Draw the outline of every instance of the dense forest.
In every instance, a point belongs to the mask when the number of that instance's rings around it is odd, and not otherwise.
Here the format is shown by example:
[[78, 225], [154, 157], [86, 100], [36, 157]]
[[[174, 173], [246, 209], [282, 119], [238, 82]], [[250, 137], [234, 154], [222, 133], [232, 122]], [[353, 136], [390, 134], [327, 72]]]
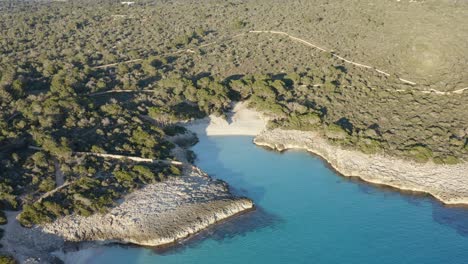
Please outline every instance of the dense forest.
[[[85, 215], [103, 212], [124, 194], [144, 185], [180, 174], [180, 168], [160, 162], [143, 163], [127, 160], [113, 160], [84, 153], [105, 153], [150, 158], [156, 160], [174, 160], [170, 150], [174, 147], [167, 137], [184, 131], [177, 123], [211, 114], [222, 115], [237, 101], [248, 101], [251, 107], [263, 112], [271, 117], [270, 127], [319, 131], [333, 143], [371, 153], [380, 153], [425, 162], [452, 164], [465, 161], [468, 156], [468, 94], [445, 96], [421, 92], [416, 88], [398, 83], [395, 76], [383, 77], [346, 65], [327, 54], [307, 52], [306, 61], [293, 62], [290, 57], [283, 59], [284, 40], [280, 40], [282, 49], [274, 50], [263, 37], [234, 39], [230, 37], [253, 28], [253, 23], [234, 15], [242, 5], [235, 2], [225, 2], [213, 7], [198, 6], [189, 12], [192, 5], [176, 1], [166, 7], [150, 2], [127, 6], [113, 1], [27, 2], [1, 1], [0, 7], [0, 206], [2, 210], [22, 210], [18, 220], [26, 227], [73, 213]], [[261, 58], [246, 49], [250, 46], [253, 50], [261, 48]], [[0, 225], [7, 221], [4, 213], [0, 211]], [[290, 51], [301, 53], [303, 49], [291, 46]]]

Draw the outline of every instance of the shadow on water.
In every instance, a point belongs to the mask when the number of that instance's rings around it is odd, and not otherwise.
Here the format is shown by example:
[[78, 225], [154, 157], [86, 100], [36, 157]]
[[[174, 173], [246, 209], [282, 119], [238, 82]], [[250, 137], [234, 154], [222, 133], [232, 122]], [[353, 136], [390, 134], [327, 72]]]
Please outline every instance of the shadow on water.
[[[420, 207], [429, 203], [432, 208], [432, 217], [435, 222], [453, 229], [461, 236], [468, 237], [468, 205], [446, 205], [430, 195], [425, 193], [412, 191], [403, 190], [389, 186], [367, 182], [358, 177], [348, 177], [343, 175], [337, 171], [325, 160], [319, 156], [309, 152], [309, 154], [323, 161], [327, 168], [331, 170], [340, 177], [340, 182], [349, 183], [356, 185], [360, 192], [370, 195], [382, 195], [386, 197], [398, 197], [402, 199], [413, 206]], [[268, 148], [263, 148], [268, 151], [274, 151]]]
[[[273, 228], [284, 220], [275, 215], [269, 213], [260, 207], [256, 207], [255, 210], [242, 214], [233, 217], [204, 230], [192, 236], [185, 240], [183, 240], [169, 246], [157, 247], [143, 247], [155, 254], [165, 256], [179, 254], [192, 248], [197, 248], [202, 243], [207, 240], [213, 240], [219, 243], [224, 243], [236, 237], [245, 237], [251, 232], [266, 228]], [[83, 243], [81, 246], [67, 249], [72, 252], [81, 249], [94, 248], [96, 252], [102, 252], [104, 248], [102, 247], [96, 247], [96, 245]], [[128, 244], [111, 243], [106, 246], [116, 247], [124, 249], [136, 249], [143, 248], [140, 246]]]
[[[227, 168], [219, 158], [220, 153], [220, 149], [212, 138], [203, 135], [199, 135], [199, 144], [203, 144], [203, 154], [205, 160], [209, 160], [209, 164], [201, 161], [198, 156], [195, 164], [210, 175], [213, 179], [220, 179], [227, 182], [229, 186], [230, 192], [236, 196], [247, 197], [253, 200], [256, 205], [255, 210], [242, 214], [233, 217], [215, 225], [185, 240], [179, 242], [173, 246], [160, 248], [153, 248], [152, 251], [160, 255], [168, 255], [177, 254], [185, 250], [199, 246], [204, 240], [209, 239], [222, 243], [236, 237], [243, 237], [252, 232], [266, 228], [273, 228], [284, 220], [278, 216], [267, 211], [257, 204], [263, 199], [266, 191], [265, 187], [260, 186], [256, 186], [243, 179], [242, 174]], [[214, 173], [213, 168], [222, 173]]]
[[[397, 196], [401, 198], [406, 202], [414, 206], [420, 207], [428, 203], [432, 206], [432, 217], [435, 222], [453, 229], [461, 236], [468, 237], [468, 206], [464, 205], [456, 206], [446, 205], [439, 201], [435, 198], [428, 194], [419, 192], [406, 191], [391, 187], [377, 184], [369, 183], [357, 177], [346, 177], [342, 176], [343, 180], [357, 185], [360, 191], [366, 194], [371, 195], [382, 194], [387, 197], [393, 197]], [[341, 176], [338, 172], [337, 174]]]
[[202, 242], [208, 239], [223, 243], [237, 237], [244, 237], [248, 235], [248, 233], [265, 228], [272, 228], [283, 220], [278, 217], [269, 213], [259, 206], [253, 211], [234, 217], [207, 229], [188, 239], [180, 242], [173, 246], [169, 247], [152, 249], [154, 252], [160, 255], [169, 255], [181, 253], [185, 250], [199, 246]]
[[[198, 151], [199, 156], [204, 158], [197, 161], [197, 164], [212, 177], [226, 181], [229, 185], [232, 193], [238, 196], [243, 196], [251, 198], [257, 205], [256, 210], [239, 215], [217, 224], [187, 239], [170, 246], [161, 248], [147, 248], [155, 254], [164, 256], [178, 254], [190, 249], [199, 247], [204, 241], [211, 240], [221, 243], [229, 243], [229, 240], [245, 237], [252, 232], [267, 228], [275, 228], [286, 220], [278, 216], [267, 211], [258, 205], [265, 195], [266, 189], [261, 186], [256, 186], [244, 179], [242, 174], [225, 167], [219, 157], [220, 150], [215, 141], [211, 138], [204, 136], [199, 136], [203, 148], [203, 152]], [[443, 204], [426, 194], [404, 191], [395, 188], [369, 183], [362, 180], [356, 177], [344, 177], [332, 168], [324, 161], [327, 166], [337, 174], [341, 176], [337, 181], [356, 185], [361, 192], [370, 195], [383, 195], [390, 198], [398, 196], [411, 205], [419, 207], [428, 205], [432, 206], [432, 219], [439, 224], [453, 229], [462, 236], [468, 237], [468, 207], [450, 207]], [[124, 248], [139, 248], [138, 246], [122, 245], [112, 245]], [[217, 175], [214, 171], [221, 172]]]
[[439, 223], [439, 224], [447, 226], [456, 230], [458, 234], [467, 237], [468, 235], [468, 209], [466, 206], [462, 207], [449, 207], [437, 202], [433, 201], [432, 204], [432, 216], [435, 222]]
[[[266, 228], [273, 228], [284, 221], [278, 216], [267, 211], [257, 204], [263, 199], [266, 189], [260, 186], [255, 186], [243, 179], [241, 174], [225, 167], [219, 158], [220, 150], [216, 143], [212, 138], [202, 135], [198, 135], [199, 139], [199, 144], [203, 144], [203, 153], [197, 152], [199, 156], [203, 156], [204, 161], [200, 161], [199, 157], [195, 164], [215, 179], [220, 179], [227, 182], [231, 193], [237, 196], [247, 197], [253, 200], [255, 204], [255, 210], [234, 216], [208, 228], [186, 239], [171, 245], [162, 247], [145, 247], [156, 255], [169, 255], [178, 254], [186, 250], [200, 246], [205, 240], [213, 240], [222, 243], [226, 242], [237, 237], [245, 237], [251, 232]], [[132, 245], [112, 244], [108, 246], [131, 249], [134, 248], [141, 248], [140, 246]], [[218, 174], [214, 173], [213, 168], [215, 168]]]

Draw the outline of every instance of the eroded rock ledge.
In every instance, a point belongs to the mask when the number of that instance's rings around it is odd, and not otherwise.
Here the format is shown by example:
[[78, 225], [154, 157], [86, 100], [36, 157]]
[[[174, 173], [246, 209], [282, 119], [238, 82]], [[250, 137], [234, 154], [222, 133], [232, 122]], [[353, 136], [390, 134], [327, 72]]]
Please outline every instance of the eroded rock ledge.
[[130, 243], [147, 246], [160, 246], [173, 243], [198, 232], [213, 224], [242, 212], [253, 208], [253, 203], [250, 199], [235, 197], [230, 193], [227, 186], [224, 182], [212, 179], [196, 167], [191, 167], [185, 176], [173, 177], [163, 182], [147, 186], [128, 195], [121, 204], [114, 208], [109, 213], [102, 215], [97, 214], [87, 217], [72, 215], [59, 219], [52, 223], [43, 226], [43, 231], [57, 235], [69, 241], [115, 241], [123, 243]]
[[455, 165], [442, 165], [430, 163], [422, 164], [382, 155], [369, 155], [356, 151], [343, 149], [329, 143], [317, 133], [293, 130], [274, 129], [270, 131], [264, 131], [254, 139], [254, 143], [261, 146], [265, 146], [280, 151], [288, 149], [304, 149], [320, 156], [329, 162], [332, 167], [345, 176], [351, 176], [358, 177], [368, 182], [385, 185], [404, 190], [428, 193], [446, 204], [468, 204], [468, 163], [463, 163]]

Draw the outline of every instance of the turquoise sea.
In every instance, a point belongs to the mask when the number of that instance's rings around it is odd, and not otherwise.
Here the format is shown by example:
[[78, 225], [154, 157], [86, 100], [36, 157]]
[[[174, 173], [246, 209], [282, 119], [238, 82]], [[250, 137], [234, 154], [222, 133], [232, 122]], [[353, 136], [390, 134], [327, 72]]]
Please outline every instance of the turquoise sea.
[[254, 145], [251, 137], [202, 137], [194, 149], [198, 156], [197, 165], [214, 177], [222, 179], [229, 183], [235, 193], [252, 198], [257, 206], [257, 210], [219, 225], [175, 247], [164, 250], [147, 249], [129, 246], [108, 246], [87, 250], [85, 255], [72, 257], [71, 263], [159, 263], [163, 264], [184, 263], [222, 264], [237, 263], [370, 263], [386, 264], [405, 263], [463, 264], [468, 263], [468, 208], [448, 208], [430, 197], [399, 192], [395, 190], [375, 186], [337, 175], [319, 158], [302, 151], [290, 151], [283, 153], [269, 151]]

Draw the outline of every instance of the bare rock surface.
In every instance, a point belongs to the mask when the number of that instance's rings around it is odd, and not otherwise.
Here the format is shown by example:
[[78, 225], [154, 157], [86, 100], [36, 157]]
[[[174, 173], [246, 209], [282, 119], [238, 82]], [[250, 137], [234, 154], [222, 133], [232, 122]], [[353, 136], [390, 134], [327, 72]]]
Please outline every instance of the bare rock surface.
[[253, 203], [250, 199], [234, 197], [229, 191], [227, 186], [224, 182], [212, 179], [195, 167], [191, 167], [186, 176], [172, 177], [163, 182], [149, 185], [126, 196], [121, 204], [117, 206], [107, 213], [102, 215], [98, 214], [86, 217], [76, 215], [66, 216], [42, 227], [45, 232], [57, 235], [69, 241], [114, 241], [149, 246], [159, 246], [169, 244], [187, 237], [200, 231], [215, 223], [237, 214], [253, 208]]
[[275, 129], [270, 131], [265, 131], [259, 135], [254, 139], [254, 143], [258, 145], [264, 146], [281, 151], [289, 149], [304, 149], [320, 156], [326, 160], [332, 167], [345, 176], [353, 176], [358, 177], [368, 182], [385, 185], [404, 190], [427, 193], [447, 204], [468, 204], [468, 163], [462, 163], [454, 165], [442, 165], [431, 163], [420, 164], [415, 162], [382, 155], [369, 155], [353, 150], [347, 150], [330, 144], [322, 137], [318, 133], [294, 130]]

